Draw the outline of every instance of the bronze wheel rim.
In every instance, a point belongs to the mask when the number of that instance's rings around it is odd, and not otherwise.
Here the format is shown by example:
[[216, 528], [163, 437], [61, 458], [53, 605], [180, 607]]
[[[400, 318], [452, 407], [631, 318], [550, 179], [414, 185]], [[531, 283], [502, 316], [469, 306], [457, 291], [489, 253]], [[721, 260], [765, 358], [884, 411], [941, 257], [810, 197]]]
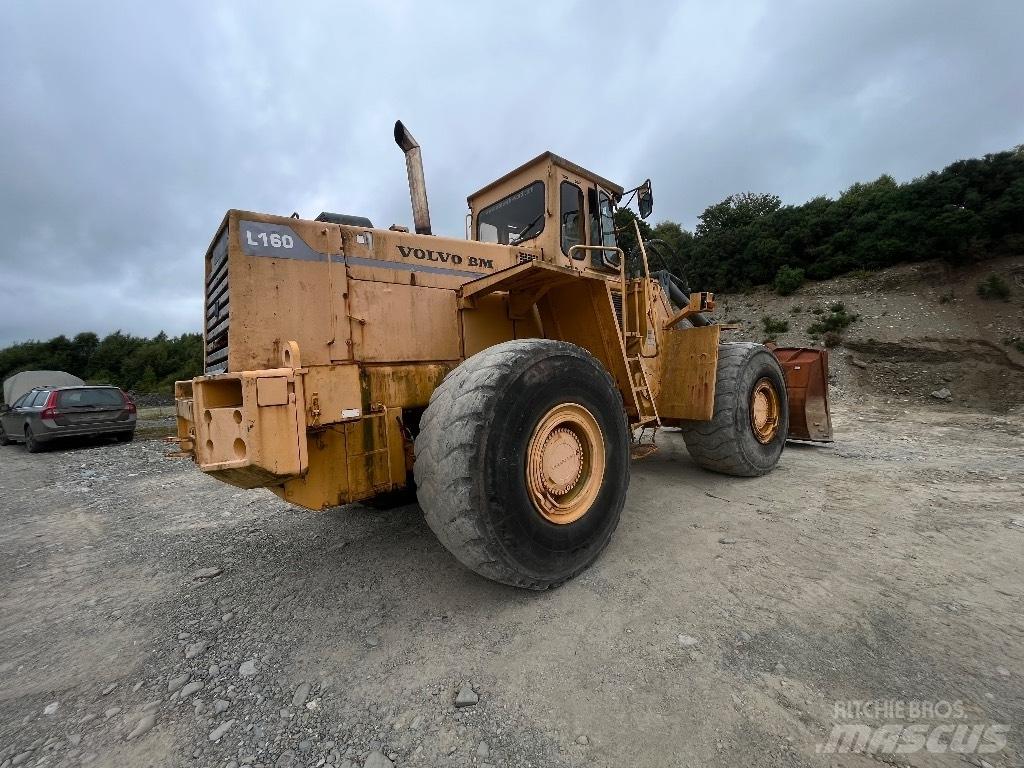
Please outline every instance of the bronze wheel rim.
[[752, 428], [755, 436], [763, 445], [769, 443], [777, 436], [781, 409], [779, 395], [773, 383], [768, 378], [762, 378], [756, 384], [750, 397], [750, 415]]
[[549, 522], [562, 525], [577, 521], [589, 511], [597, 497], [601, 487], [606, 465], [606, 458], [603, 434], [594, 416], [583, 406], [573, 403], [556, 405], [543, 417], [534, 431], [528, 444], [526, 473], [528, 494], [535, 508]]

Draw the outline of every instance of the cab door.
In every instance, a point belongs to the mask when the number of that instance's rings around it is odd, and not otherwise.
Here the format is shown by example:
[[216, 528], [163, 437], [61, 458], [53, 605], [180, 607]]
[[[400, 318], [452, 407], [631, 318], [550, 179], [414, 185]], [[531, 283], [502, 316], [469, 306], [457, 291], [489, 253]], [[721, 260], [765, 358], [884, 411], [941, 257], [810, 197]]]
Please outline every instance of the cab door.
[[[588, 208], [588, 245], [617, 247], [615, 232], [613, 201], [611, 195], [599, 187], [589, 187], [587, 196]], [[591, 251], [591, 267], [606, 272], [619, 272], [618, 255], [613, 249], [608, 251]]]

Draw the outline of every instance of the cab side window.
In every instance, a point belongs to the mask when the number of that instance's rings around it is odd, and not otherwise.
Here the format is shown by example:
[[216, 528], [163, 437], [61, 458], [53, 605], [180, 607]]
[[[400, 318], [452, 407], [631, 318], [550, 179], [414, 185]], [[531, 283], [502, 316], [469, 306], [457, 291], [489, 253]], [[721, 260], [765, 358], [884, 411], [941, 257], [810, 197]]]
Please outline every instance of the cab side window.
[[[615, 234], [614, 213], [611, 199], [607, 193], [599, 189], [590, 189], [588, 194], [590, 219], [590, 244], [617, 247]], [[593, 266], [604, 266], [602, 257], [614, 263], [617, 257], [615, 251], [606, 251], [600, 252], [594, 251], [592, 256]]]
[[30, 405], [31, 407], [35, 407], [42, 406], [45, 402], [49, 394], [49, 390], [39, 390], [35, 395], [31, 403], [25, 405]]
[[567, 181], [563, 181], [560, 186], [560, 225], [561, 247], [562, 252], [568, 256], [570, 248], [575, 245], [583, 244], [583, 191], [576, 185]]

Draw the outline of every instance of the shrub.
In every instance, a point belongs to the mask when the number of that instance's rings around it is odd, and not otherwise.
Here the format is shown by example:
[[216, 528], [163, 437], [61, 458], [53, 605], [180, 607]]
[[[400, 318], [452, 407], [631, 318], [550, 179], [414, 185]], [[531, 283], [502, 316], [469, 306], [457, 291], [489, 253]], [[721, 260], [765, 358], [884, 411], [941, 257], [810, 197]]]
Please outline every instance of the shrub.
[[1006, 280], [997, 274], [991, 274], [984, 280], [978, 283], [977, 288], [977, 294], [984, 299], [999, 299], [1004, 301], [1008, 301], [1010, 297], [1010, 287]]
[[790, 309], [790, 313], [793, 314], [799, 314], [802, 312], [802, 308], [800, 305], [796, 305]]
[[761, 321], [768, 340], [774, 340], [780, 334], [789, 330], [789, 325], [788, 320], [776, 318], [769, 316], [764, 316]]
[[955, 292], [951, 289], [939, 296], [939, 302], [942, 304], [946, 304], [952, 302], [955, 298]]
[[830, 332], [840, 334], [848, 328], [851, 324], [859, 319], [859, 315], [847, 313], [845, 306], [842, 302], [836, 302], [830, 306], [830, 313], [817, 320], [808, 327], [808, 331], [812, 336], [825, 334]]
[[823, 342], [826, 347], [831, 348], [838, 346], [842, 343], [842, 335], [833, 331], [828, 331], [823, 334], [822, 339]]
[[812, 313], [816, 315], [820, 315], [824, 312], [823, 308], [819, 306], [816, 306], [811, 309]]
[[803, 270], [798, 268], [792, 268], [787, 265], [783, 265], [777, 272], [774, 281], [774, 288], [777, 294], [784, 296], [792, 295], [803, 283], [805, 278], [805, 274]]

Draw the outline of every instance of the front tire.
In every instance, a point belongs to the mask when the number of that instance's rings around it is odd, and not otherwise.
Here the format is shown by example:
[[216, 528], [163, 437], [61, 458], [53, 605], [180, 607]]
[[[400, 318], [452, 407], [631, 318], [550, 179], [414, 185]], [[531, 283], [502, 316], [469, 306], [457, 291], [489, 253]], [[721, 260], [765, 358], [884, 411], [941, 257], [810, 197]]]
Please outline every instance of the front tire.
[[12, 441], [1, 424], [0, 425], [0, 446], [6, 446], [11, 445]]
[[443, 545], [466, 567], [492, 580], [529, 589], [546, 589], [570, 579], [590, 565], [606, 547], [618, 523], [629, 481], [629, 430], [620, 394], [602, 364], [580, 347], [565, 342], [531, 339], [502, 343], [470, 357], [449, 374], [433, 394], [416, 440], [415, 476], [419, 500], [427, 522]]
[[765, 475], [775, 467], [783, 451], [789, 424], [788, 402], [783, 371], [775, 356], [762, 344], [740, 342], [720, 344], [713, 416], [710, 421], [687, 421], [682, 424], [682, 434], [691, 457], [703, 468], [727, 475], [750, 477]]

